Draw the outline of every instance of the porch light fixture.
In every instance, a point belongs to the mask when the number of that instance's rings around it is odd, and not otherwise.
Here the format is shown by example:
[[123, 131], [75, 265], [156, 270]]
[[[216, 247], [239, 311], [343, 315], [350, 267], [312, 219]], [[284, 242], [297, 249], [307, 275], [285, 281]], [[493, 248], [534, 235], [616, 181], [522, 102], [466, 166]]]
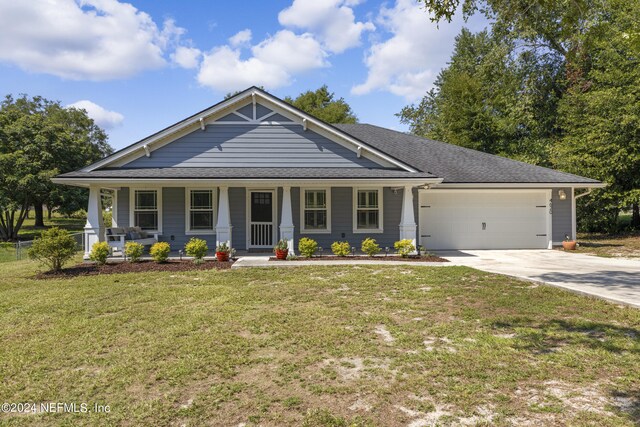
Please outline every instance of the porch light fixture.
[[566, 200], [567, 196], [564, 190], [558, 190], [558, 195], [560, 200]]

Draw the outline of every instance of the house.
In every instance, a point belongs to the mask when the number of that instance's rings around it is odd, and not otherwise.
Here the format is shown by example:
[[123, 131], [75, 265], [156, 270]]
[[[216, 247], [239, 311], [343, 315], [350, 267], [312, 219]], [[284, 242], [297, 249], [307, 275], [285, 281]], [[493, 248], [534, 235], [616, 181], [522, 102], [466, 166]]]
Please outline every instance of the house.
[[94, 243], [105, 238], [99, 199], [103, 192], [113, 192], [113, 226], [138, 226], [170, 243], [173, 250], [181, 249], [192, 235], [207, 240], [210, 246], [226, 241], [239, 250], [270, 249], [279, 238], [286, 239], [295, 251], [300, 237], [311, 237], [327, 248], [335, 240], [346, 240], [358, 248], [365, 237], [374, 237], [383, 248], [400, 239], [409, 239], [429, 249], [549, 248], [576, 233], [575, 198], [593, 188], [605, 186], [601, 182], [367, 124], [327, 124], [254, 86], [77, 171], [54, 177], [56, 183], [90, 188], [85, 238], [86, 255]]

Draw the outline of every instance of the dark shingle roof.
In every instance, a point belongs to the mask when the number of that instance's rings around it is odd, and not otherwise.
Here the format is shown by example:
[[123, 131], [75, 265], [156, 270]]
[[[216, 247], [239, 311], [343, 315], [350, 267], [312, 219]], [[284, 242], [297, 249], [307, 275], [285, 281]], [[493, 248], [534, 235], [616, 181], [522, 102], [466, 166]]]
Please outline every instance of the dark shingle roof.
[[130, 179], [138, 178], [147, 179], [261, 179], [288, 179], [345, 179], [420, 178], [436, 178], [427, 172], [414, 173], [400, 170], [357, 168], [254, 168], [240, 167], [218, 168], [178, 167], [168, 167], [166, 168], [106, 168], [88, 172], [82, 171], [69, 172], [58, 176], [58, 178], [97, 178]]
[[530, 164], [458, 146], [428, 139], [367, 124], [334, 124], [336, 128], [380, 150], [393, 156], [419, 170], [444, 178], [444, 183], [598, 183], [599, 181]]

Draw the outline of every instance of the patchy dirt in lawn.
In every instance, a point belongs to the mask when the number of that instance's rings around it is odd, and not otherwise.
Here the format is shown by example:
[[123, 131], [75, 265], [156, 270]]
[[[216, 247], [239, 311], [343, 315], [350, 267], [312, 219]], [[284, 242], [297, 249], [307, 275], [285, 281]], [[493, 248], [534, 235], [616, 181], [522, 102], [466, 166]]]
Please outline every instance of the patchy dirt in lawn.
[[[422, 256], [415, 256], [401, 257], [393, 255], [389, 256], [362, 256], [358, 255], [354, 256], [348, 256], [342, 257], [329, 255], [327, 256], [322, 255], [320, 256], [314, 256], [310, 258], [300, 257], [287, 260], [288, 261], [331, 261], [335, 260], [344, 261], [390, 261], [415, 262], [449, 262], [448, 260], [434, 255]], [[270, 257], [268, 261], [284, 261], [278, 259], [275, 257]], [[374, 272], [373, 274], [378, 274]]]
[[158, 263], [151, 261], [144, 260], [136, 263], [128, 262], [124, 262], [108, 263], [102, 266], [92, 263], [82, 263], [71, 267], [65, 268], [59, 272], [48, 271], [39, 273], [34, 277], [37, 279], [50, 279], [71, 278], [79, 276], [99, 275], [138, 272], [161, 271], [184, 271], [201, 270], [224, 269], [231, 268], [233, 261], [224, 262], [212, 261], [206, 261], [200, 264], [196, 264], [189, 260], [171, 260], [165, 263]]

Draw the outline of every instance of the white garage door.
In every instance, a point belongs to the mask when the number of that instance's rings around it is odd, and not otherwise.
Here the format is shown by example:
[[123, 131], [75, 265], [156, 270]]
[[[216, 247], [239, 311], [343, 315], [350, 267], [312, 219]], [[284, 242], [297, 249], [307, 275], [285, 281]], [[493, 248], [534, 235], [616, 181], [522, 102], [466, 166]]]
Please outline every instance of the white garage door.
[[550, 232], [547, 228], [547, 223], [550, 219], [548, 201], [549, 197], [546, 191], [448, 191], [428, 190], [420, 193], [419, 199], [420, 207], [420, 244], [429, 249], [518, 249], [547, 248]]

